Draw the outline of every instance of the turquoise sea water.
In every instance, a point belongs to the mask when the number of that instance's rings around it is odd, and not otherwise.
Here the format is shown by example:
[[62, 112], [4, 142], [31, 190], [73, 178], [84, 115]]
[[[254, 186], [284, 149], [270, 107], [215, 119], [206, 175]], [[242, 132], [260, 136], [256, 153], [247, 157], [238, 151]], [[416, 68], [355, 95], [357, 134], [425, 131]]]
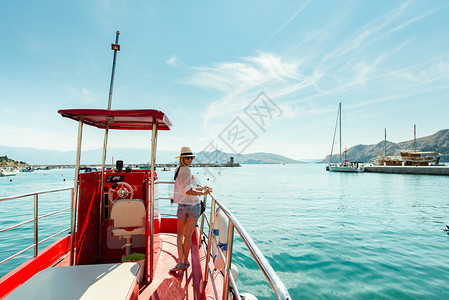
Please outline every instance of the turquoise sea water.
[[[73, 187], [74, 181], [74, 169], [60, 169], [56, 170], [41, 170], [30, 173], [20, 173], [12, 177], [0, 177], [0, 197], [12, 196], [68, 187]], [[4, 229], [22, 222], [30, 220], [34, 218], [34, 196], [0, 202], [0, 229]], [[34, 243], [34, 223], [30, 222], [18, 228], [13, 229], [6, 232], [0, 233], [0, 262], [5, 259], [31, 245]], [[56, 193], [39, 195], [38, 200], [39, 216], [41, 216], [70, 207], [71, 190]], [[70, 211], [65, 211], [60, 213], [44, 218], [39, 221], [39, 242], [50, 236], [66, 228], [70, 228]], [[0, 266], [0, 276], [2, 276], [34, 254], [34, 248]], [[42, 243], [39, 247], [39, 250], [43, 250], [47, 246], [63, 235]]]
[[[438, 299], [449, 298], [447, 283], [449, 279], [449, 235], [443, 229], [449, 222], [449, 177], [366, 173], [358, 174], [336, 173], [325, 172], [324, 165], [305, 164], [301, 165], [245, 165], [241, 168], [215, 169], [194, 169], [203, 184], [212, 185], [215, 194], [236, 216], [285, 284], [293, 298], [320, 299]], [[26, 193], [32, 191], [71, 186], [73, 182], [73, 170], [39, 171], [35, 173], [21, 173], [11, 178], [0, 178], [0, 196]], [[233, 261], [240, 271], [238, 282], [240, 291], [252, 293], [260, 299], [275, 299], [256, 264], [251, 261], [249, 252], [243, 249], [242, 242], [238, 237], [234, 247]], [[28, 219], [33, 215], [26, 211], [32, 208], [32, 197], [31, 205], [22, 203], [19, 208], [0, 203], [0, 229], [11, 225], [11, 220], [28, 213]], [[70, 192], [62, 192], [60, 196], [52, 196], [50, 208], [55, 209], [68, 207], [68, 202], [63, 198]], [[2, 233], [0, 237], [0, 260], [6, 259], [10, 246]], [[161, 180], [170, 180], [173, 172], [160, 172]], [[15, 240], [23, 240], [23, 247], [28, 244], [19, 229], [16, 234]], [[68, 221], [66, 217], [61, 220], [54, 220], [52, 226], [56, 226]], [[1, 266], [1, 275], [8, 271], [9, 266]], [[173, 213], [176, 207], [168, 205]]]

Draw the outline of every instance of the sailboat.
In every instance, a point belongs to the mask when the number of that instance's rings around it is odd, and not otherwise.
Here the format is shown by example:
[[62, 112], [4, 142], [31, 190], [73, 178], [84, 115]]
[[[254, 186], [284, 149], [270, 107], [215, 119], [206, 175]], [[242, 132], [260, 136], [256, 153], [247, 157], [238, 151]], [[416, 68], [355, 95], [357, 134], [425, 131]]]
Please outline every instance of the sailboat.
[[[329, 160], [329, 164], [326, 168], [326, 170], [334, 172], [362, 172], [365, 170], [364, 166], [362, 162], [348, 162], [347, 155], [347, 150], [345, 149], [342, 153], [341, 133], [341, 103], [340, 101], [337, 117], [337, 121], [336, 126], [334, 131], [334, 135], [332, 145], [331, 152]], [[335, 141], [335, 137], [337, 130], [337, 125], [339, 129], [339, 145], [340, 149], [339, 156], [339, 163], [331, 163], [332, 161], [333, 148]], [[342, 154], [343, 152], [345, 156], [344, 163], [342, 160]]]
[[440, 156], [434, 151], [421, 151], [417, 150], [416, 145], [416, 125], [414, 125], [414, 132], [413, 149], [405, 150], [400, 150], [400, 155], [395, 155], [387, 156], [387, 151], [386, 128], [385, 130], [384, 149], [384, 153], [380, 156], [372, 161], [375, 166], [436, 166], [439, 164]]

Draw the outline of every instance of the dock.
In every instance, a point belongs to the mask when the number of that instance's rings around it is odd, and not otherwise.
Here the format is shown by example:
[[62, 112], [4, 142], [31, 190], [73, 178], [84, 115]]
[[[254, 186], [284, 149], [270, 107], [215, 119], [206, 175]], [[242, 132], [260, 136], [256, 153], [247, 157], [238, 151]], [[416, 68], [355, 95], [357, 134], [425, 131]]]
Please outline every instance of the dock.
[[364, 172], [381, 173], [404, 174], [432, 175], [449, 175], [449, 166], [366, 166]]

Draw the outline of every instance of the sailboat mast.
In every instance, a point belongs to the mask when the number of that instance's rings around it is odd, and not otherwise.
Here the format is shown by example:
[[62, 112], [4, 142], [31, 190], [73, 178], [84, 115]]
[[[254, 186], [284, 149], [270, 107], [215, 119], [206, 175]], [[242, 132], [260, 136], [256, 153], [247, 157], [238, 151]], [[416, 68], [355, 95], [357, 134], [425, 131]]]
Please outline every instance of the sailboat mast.
[[[112, 99], [113, 87], [115, 75], [115, 70], [117, 54], [117, 51], [120, 51], [120, 45], [118, 44], [120, 32], [118, 30], [116, 33], [116, 37], [115, 44], [111, 44], [111, 48], [114, 52], [113, 59], [113, 65], [112, 70], [110, 87], [108, 103], [108, 110], [111, 110]], [[106, 151], [108, 138], [109, 124], [106, 124], [104, 139], [103, 151], [102, 160], [102, 167], [101, 178], [103, 178], [105, 166], [106, 155]], [[113, 167], [113, 162], [112, 164], [112, 169]]]
[[340, 164], [342, 164], [342, 151], [341, 134], [341, 101], [339, 104], [339, 130], [340, 150]]
[[387, 143], [386, 136], [387, 138], [386, 129], [385, 127], [385, 131], [384, 144], [384, 154], [385, 158], [387, 155], [386, 148], [387, 148], [387, 144], [385, 143]]
[[334, 129], [334, 131], [332, 143], [330, 155], [329, 162], [329, 166], [332, 162], [332, 159], [333, 151], [335, 143], [335, 139], [338, 125], [339, 112], [337, 110], [337, 117]]
[[416, 153], [416, 124], [414, 124], [414, 150]]

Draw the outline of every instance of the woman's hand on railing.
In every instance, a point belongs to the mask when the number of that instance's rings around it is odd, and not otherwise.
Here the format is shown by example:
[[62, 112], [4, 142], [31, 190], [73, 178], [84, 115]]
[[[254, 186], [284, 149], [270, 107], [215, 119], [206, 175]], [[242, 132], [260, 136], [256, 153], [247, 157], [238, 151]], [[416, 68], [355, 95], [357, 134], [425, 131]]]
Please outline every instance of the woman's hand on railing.
[[204, 193], [202, 194], [207, 195], [209, 194], [213, 191], [212, 188], [211, 188], [207, 186], [203, 186], [201, 188], [200, 186], [200, 190]]
[[199, 186], [195, 186], [197, 187], [193, 188], [186, 192], [187, 195], [198, 196], [203, 195], [207, 195], [211, 193], [212, 192], [212, 188], [205, 186], [201, 187]]

